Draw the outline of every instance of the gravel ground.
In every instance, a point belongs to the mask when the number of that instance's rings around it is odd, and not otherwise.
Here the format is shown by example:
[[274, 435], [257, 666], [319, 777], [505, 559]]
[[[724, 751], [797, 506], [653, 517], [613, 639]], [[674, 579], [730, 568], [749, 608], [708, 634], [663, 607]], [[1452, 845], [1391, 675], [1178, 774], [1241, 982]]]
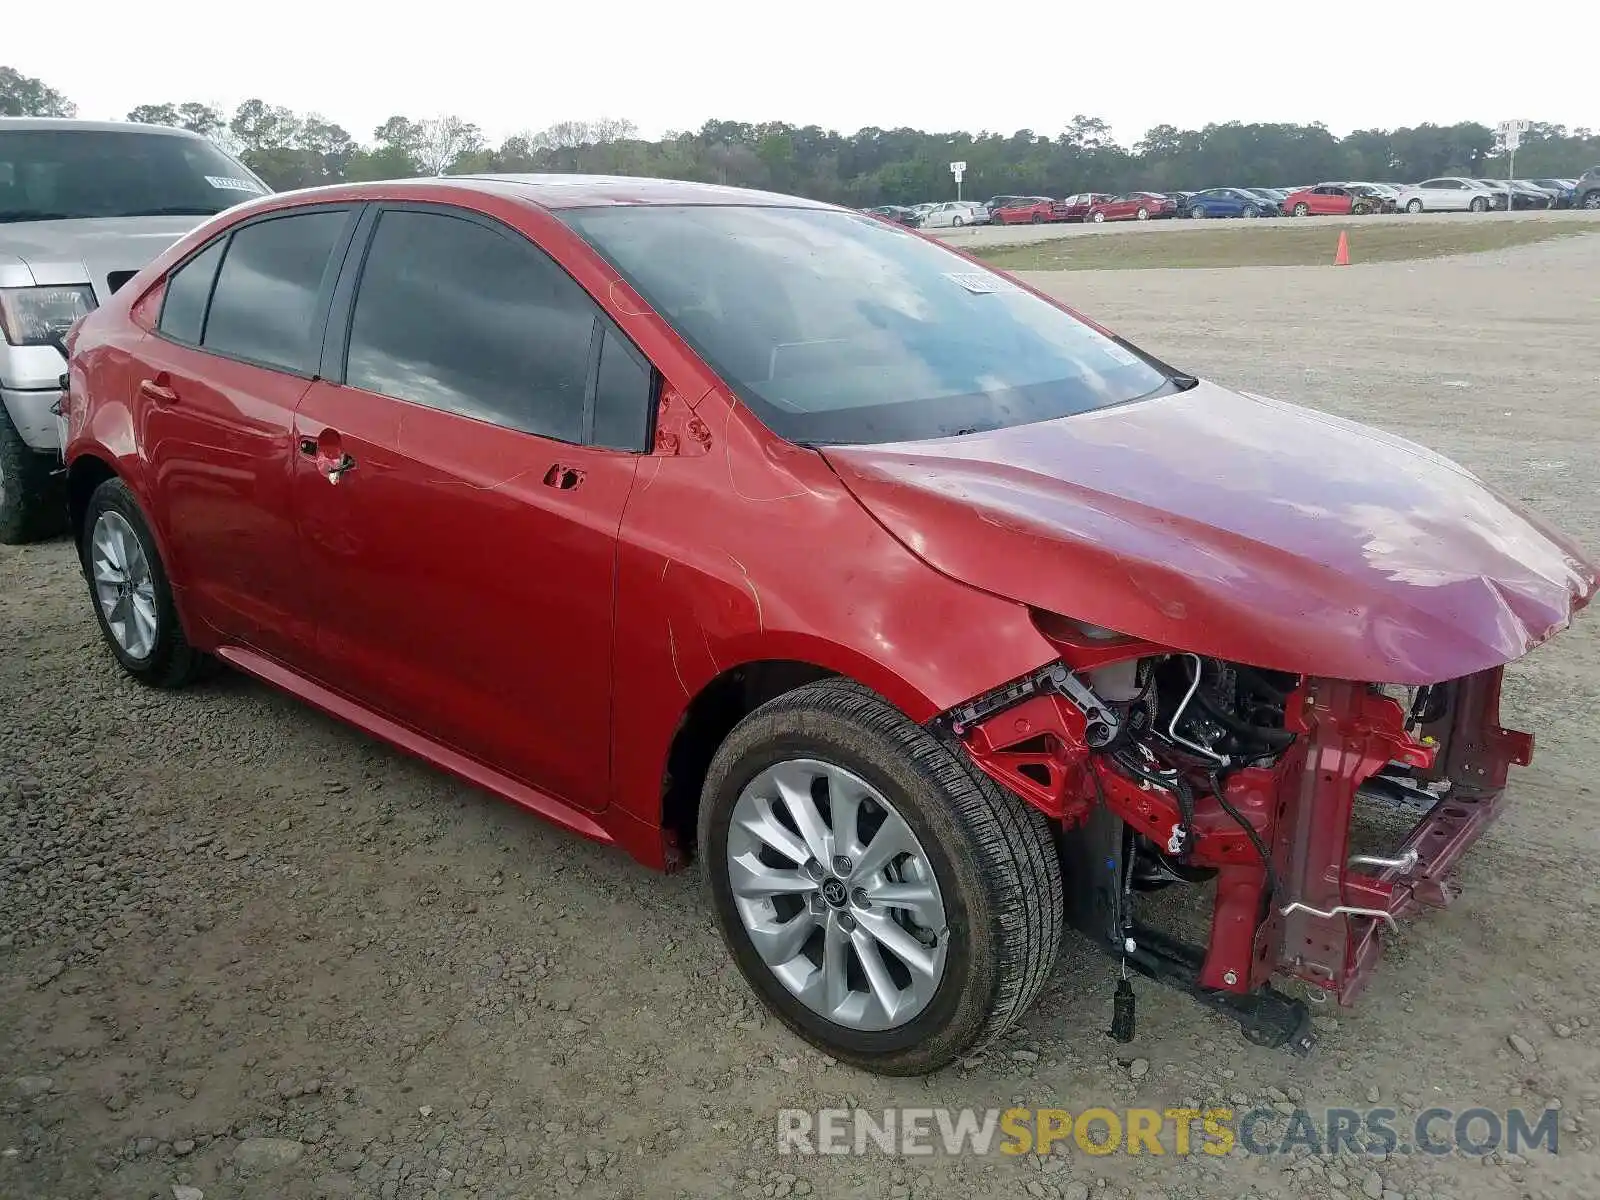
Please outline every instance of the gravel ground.
[[[1321, 1047], [1307, 1060], [1246, 1045], [1231, 1025], [1171, 992], [1140, 983], [1140, 1041], [1127, 1049], [1106, 1040], [1113, 969], [1073, 938], [1052, 985], [1021, 1028], [983, 1058], [927, 1080], [878, 1080], [832, 1064], [765, 1019], [721, 951], [693, 873], [661, 878], [464, 787], [237, 675], [178, 694], [150, 693], [121, 678], [102, 649], [68, 545], [0, 548], [0, 1179], [2, 1197], [335, 1197], [731, 1196], [1289, 1198], [1585, 1197], [1600, 1194], [1593, 1129], [1600, 1120], [1600, 968], [1591, 957], [1600, 906], [1595, 778], [1600, 741], [1600, 627], [1591, 618], [1511, 671], [1506, 692], [1511, 721], [1539, 734], [1537, 763], [1513, 777], [1514, 806], [1463, 867], [1464, 899], [1409, 924], [1356, 1009], [1320, 1012]], [[1591, 544], [1600, 547], [1600, 464], [1593, 417], [1600, 370], [1600, 236], [1471, 258], [1379, 266], [1091, 273], [1038, 278], [1171, 361], [1221, 380], [1372, 421], [1453, 455]], [[1561, 1156], [1331, 1159], [1095, 1157], [918, 1159], [778, 1157], [774, 1133], [778, 1107], [925, 1105], [1363, 1105], [1369, 1097], [1403, 1109], [1561, 1105]]]

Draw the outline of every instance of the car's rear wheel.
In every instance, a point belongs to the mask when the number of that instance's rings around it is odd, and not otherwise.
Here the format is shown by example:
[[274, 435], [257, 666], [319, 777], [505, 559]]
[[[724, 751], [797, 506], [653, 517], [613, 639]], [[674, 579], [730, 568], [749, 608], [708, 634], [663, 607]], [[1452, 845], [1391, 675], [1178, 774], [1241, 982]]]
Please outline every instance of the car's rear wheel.
[[1475, 213], [1480, 213], [1486, 211], [1488, 205], [1486, 200], [1481, 197], [1475, 197], [1470, 201], [1469, 210]]
[[155, 687], [178, 687], [192, 680], [212, 665], [212, 660], [190, 646], [177, 615], [169, 582], [155, 542], [134, 495], [120, 479], [110, 479], [101, 484], [91, 496], [79, 536], [80, 558], [102, 633], [115, 658], [127, 673], [140, 682]]
[[1243, 217], [1248, 218], [1257, 218], [1259, 215], [1259, 210], [1253, 205], [1246, 205], [1243, 211]]
[[66, 524], [66, 503], [59, 481], [51, 474], [55, 463], [49, 455], [40, 453], [28, 446], [16, 429], [4, 407], [0, 403], [0, 544], [14, 545], [40, 540], [62, 531]]
[[959, 216], [953, 217], [951, 222], [952, 226], [958, 227], [964, 224], [963, 218]]
[[1039, 224], [1044, 223], [1045, 218], [1040, 213], [1033, 213], [1030, 218], [1030, 223], [1035, 224]]
[[1149, 213], [1147, 209], [1143, 207], [1139, 207], [1136, 212], [1136, 218], [1141, 221], [1149, 219]]
[[835, 1057], [867, 1070], [902, 1075], [933, 1071], [993, 1040], [1026, 1011], [1053, 967], [1063, 929], [1062, 882], [1050, 828], [1042, 816], [970, 766], [961, 751], [914, 724], [872, 692], [848, 681], [830, 680], [792, 691], [764, 705], [741, 722], [718, 750], [704, 785], [698, 840], [711, 901], [724, 938], [746, 979], [790, 1029]]
[[1091, 218], [1094, 223], [1103, 223], [1106, 218], [1105, 213], [1097, 211], [1098, 212], [1093, 213]]

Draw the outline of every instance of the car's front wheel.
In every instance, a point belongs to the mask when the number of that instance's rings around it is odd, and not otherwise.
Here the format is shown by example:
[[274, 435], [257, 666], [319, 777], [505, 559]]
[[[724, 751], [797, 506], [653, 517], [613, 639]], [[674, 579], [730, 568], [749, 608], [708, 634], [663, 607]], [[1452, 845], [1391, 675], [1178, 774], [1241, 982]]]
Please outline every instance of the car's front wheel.
[[169, 582], [154, 539], [134, 495], [120, 479], [108, 479], [93, 492], [79, 535], [80, 558], [103, 636], [122, 668], [137, 681], [156, 687], [179, 687], [203, 673], [213, 661], [189, 645], [177, 615]]
[[1406, 211], [1412, 214], [1418, 214], [1424, 211], [1424, 207], [1423, 202], [1419, 199], [1412, 199], [1406, 206]]
[[1053, 968], [1063, 930], [1062, 881], [1050, 828], [1043, 816], [975, 770], [961, 754], [860, 685], [833, 679], [794, 690], [760, 707], [737, 726], [718, 750], [705, 783], [697, 834], [711, 902], [724, 938], [746, 979], [787, 1026], [831, 1055], [867, 1070], [904, 1076], [937, 1070], [997, 1037], [1026, 1011]]

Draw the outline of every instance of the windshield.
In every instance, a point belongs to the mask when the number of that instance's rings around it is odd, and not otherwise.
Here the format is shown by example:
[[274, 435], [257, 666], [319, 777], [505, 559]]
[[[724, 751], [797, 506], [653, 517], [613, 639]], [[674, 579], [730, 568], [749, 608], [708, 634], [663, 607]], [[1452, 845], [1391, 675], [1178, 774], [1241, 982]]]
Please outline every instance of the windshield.
[[158, 215], [210, 215], [270, 190], [250, 172], [205, 139], [156, 133], [70, 129], [0, 130], [0, 222], [13, 221]]
[[1165, 374], [1125, 347], [999, 275], [907, 231], [845, 211], [795, 207], [620, 207], [566, 210], [559, 216], [608, 260], [782, 438], [805, 443], [867, 443], [930, 438], [1047, 420], [1125, 402], [1173, 386]]

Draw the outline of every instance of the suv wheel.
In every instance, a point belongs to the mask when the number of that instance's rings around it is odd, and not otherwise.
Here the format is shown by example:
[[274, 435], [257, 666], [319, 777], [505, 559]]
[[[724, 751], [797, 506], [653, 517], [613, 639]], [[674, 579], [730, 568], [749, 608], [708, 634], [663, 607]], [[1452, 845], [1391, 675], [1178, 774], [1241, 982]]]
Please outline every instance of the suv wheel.
[[127, 673], [143, 684], [167, 688], [181, 686], [203, 673], [212, 660], [189, 646], [173, 603], [170, 585], [152, 535], [132, 492], [117, 478], [103, 482], [91, 496], [80, 534], [80, 558], [102, 633], [115, 658]]
[[718, 750], [705, 782], [697, 834], [711, 902], [724, 939], [746, 979], [790, 1029], [836, 1058], [879, 1073], [905, 1075], [934, 1071], [997, 1037], [1026, 1011], [1053, 968], [1063, 931], [1063, 887], [1051, 831], [1044, 817], [970, 766], [961, 752], [910, 721], [873, 693], [848, 681], [831, 680], [796, 689], [762, 706], [743, 720]]
[[54, 462], [51, 456], [35, 451], [22, 440], [4, 407], [0, 404], [0, 544], [17, 545], [42, 539], [63, 531], [66, 524], [66, 508], [62, 484], [52, 473]]

